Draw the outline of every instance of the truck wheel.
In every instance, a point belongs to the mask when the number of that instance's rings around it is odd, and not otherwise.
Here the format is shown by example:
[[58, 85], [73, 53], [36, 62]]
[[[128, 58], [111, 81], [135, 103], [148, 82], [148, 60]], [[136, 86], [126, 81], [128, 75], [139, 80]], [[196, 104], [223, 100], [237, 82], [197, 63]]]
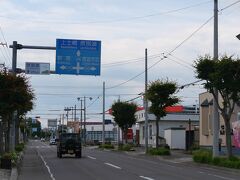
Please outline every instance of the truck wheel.
[[57, 156], [58, 158], [62, 158], [62, 153], [61, 152], [57, 152]]
[[76, 158], [81, 158], [81, 152], [77, 153], [75, 155]]

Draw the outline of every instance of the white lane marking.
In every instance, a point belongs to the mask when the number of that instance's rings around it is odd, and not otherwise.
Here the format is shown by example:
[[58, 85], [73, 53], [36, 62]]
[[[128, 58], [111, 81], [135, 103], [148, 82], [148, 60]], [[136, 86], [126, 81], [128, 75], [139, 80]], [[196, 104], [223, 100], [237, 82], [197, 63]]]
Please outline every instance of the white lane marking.
[[86, 156], [91, 159], [95, 159], [97, 158], [90, 156]]
[[109, 166], [113, 167], [117, 169], [121, 169], [121, 167], [114, 165], [110, 163], [103, 163]]
[[212, 175], [214, 176], [222, 179], [231, 180], [236, 180], [231, 178], [230, 178], [217, 175]]
[[142, 176], [138, 176], [141, 178], [149, 180], [155, 180], [153, 178]]
[[55, 180], [55, 178], [51, 172], [50, 168], [49, 167], [44, 159], [42, 155], [40, 155], [41, 158], [44, 163], [45, 167], [47, 168], [48, 172], [49, 173], [52, 180]]
[[209, 176], [212, 176], [223, 179], [228, 180], [236, 180], [232, 178], [231, 178], [218, 175], [209, 173], [205, 173], [201, 171], [200, 171], [197, 173], [206, 174]]

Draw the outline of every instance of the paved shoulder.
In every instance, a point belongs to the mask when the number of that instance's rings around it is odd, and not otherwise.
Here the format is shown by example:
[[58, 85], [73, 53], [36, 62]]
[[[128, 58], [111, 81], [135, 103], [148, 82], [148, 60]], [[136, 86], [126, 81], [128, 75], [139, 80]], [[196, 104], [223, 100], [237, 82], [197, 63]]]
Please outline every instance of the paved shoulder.
[[28, 145], [25, 151], [25, 152], [19, 174], [18, 180], [34, 180], [51, 180], [51, 178], [47, 169], [44, 164], [44, 163], [38, 153], [36, 148], [32, 148]]

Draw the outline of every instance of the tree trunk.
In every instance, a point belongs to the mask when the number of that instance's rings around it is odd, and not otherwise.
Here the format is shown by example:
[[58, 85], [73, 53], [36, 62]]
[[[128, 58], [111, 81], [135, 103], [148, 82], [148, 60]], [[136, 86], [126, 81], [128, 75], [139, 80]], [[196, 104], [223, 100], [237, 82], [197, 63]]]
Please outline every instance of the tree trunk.
[[160, 147], [159, 146], [159, 123], [160, 117], [156, 117], [156, 148]]
[[7, 125], [5, 133], [5, 152], [9, 152], [10, 150], [10, 119], [8, 116], [6, 124]]
[[19, 128], [20, 124], [19, 119], [17, 116], [16, 118], [15, 121], [16, 119], [15, 130], [15, 145], [19, 144]]
[[128, 129], [125, 129], [124, 131], [125, 143], [126, 145], [127, 143], [127, 135]]
[[0, 125], [0, 154], [3, 154], [3, 124], [1, 120]]
[[231, 131], [230, 120], [228, 119], [224, 119], [226, 128], [226, 140], [227, 154], [228, 158], [232, 156], [232, 144], [231, 135]]

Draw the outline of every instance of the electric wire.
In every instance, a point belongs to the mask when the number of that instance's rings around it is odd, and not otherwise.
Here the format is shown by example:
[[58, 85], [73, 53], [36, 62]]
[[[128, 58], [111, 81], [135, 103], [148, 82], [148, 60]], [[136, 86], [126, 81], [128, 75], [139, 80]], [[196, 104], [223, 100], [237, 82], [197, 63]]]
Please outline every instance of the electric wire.
[[[166, 58], [180, 47], [188, 40], [192, 37], [199, 31], [207, 24], [213, 19], [213, 16], [212, 16], [194, 31], [186, 38], [182, 41], [175, 47], [169, 52], [159, 60], [147, 68], [147, 70], [151, 69], [152, 68], [158, 64], [160, 62]], [[107, 89], [112, 89], [118, 87], [131, 81], [136, 78], [145, 73], [145, 69], [144, 71], [125, 81], [116, 85], [106, 88]]]
[[[180, 47], [187, 41], [191, 38], [207, 24], [215, 17], [213, 16], [212, 16], [194, 31], [185, 39], [169, 52], [168, 52], [166, 56], [165, 56], [155, 63], [149, 67], [148, 66], [148, 70], [155, 66], [156, 65], [164, 59], [164, 57], [166, 58], [170, 55]], [[131, 78], [126, 81], [111, 87], [106, 88], [106, 89], [110, 89], [115, 88], [127, 83], [132, 80], [136, 78], [145, 73], [145, 71], [142, 72]], [[229, 8], [236, 4], [240, 2], [240, 0], [236, 1], [236, 2], [229, 5], [221, 9], [221, 12], [228, 8]]]
[[167, 57], [167, 59], [168, 59], [175, 62], [176, 63], [188, 69], [193, 70], [194, 70], [194, 68], [188, 65], [188, 66], [175, 60], [171, 58]]
[[188, 62], [183, 59], [176, 56], [172, 54], [168, 54], [171, 56], [176, 59], [177, 59], [183, 63], [187, 65], [192, 67], [192, 64]]
[[91, 107], [96, 101], [100, 99], [100, 94], [96, 99], [87, 106], [87, 108]]
[[[2, 29], [0, 25], [0, 31], [3, 38], [4, 42], [6, 46], [6, 48], [3, 44], [4, 50], [5, 52], [9, 61], [8, 61], [11, 65], [11, 55], [9, 51], [8, 45], [4, 34]], [[6, 49], [7, 47], [7, 51]]]
[[240, 4], [240, 0], [239, 0], [235, 2], [230, 4], [229, 5], [224, 7], [225, 8], [220, 9], [219, 12], [223, 11], [233, 6], [234, 5], [238, 4], [239, 2]]
[[[167, 11], [163, 12], [154, 13], [146, 15], [140, 16], [129, 17], [125, 18], [121, 18], [110, 20], [95, 21], [83, 22], [73, 22], [57, 21], [53, 21], [35, 20], [37, 19], [32, 20], [28, 20], [28, 22], [41, 23], [61, 24], [78, 24], [82, 25], [87, 24], [94, 24], [111, 23], [122, 22], [126, 21], [130, 21], [138, 19], [142, 19], [151, 17], [165, 15], [178, 12], [181, 11], [196, 7], [213, 2], [210, 0], [206, 1], [203, 2], [199, 3], [198, 3], [191, 5], [180, 8]], [[18, 19], [14, 18], [10, 18], [6, 16], [0, 15], [0, 17], [5, 18], [6, 18], [17, 21], [16, 20]]]

